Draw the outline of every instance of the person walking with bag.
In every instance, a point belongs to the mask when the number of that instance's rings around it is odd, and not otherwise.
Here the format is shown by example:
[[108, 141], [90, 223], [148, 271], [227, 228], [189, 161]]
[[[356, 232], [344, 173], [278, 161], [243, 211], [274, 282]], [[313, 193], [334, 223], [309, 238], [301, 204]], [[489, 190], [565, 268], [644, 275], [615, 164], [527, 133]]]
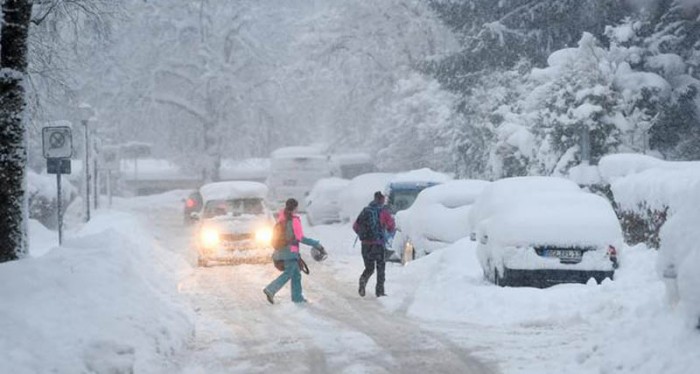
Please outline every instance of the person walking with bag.
[[273, 252], [273, 261], [283, 261], [284, 265], [284, 270], [280, 275], [263, 289], [263, 292], [266, 296], [269, 303], [274, 304], [274, 295], [291, 279], [291, 298], [294, 303], [303, 303], [308, 301], [302, 296], [301, 275], [299, 264], [300, 255], [299, 252], [299, 242], [308, 245], [316, 249], [325, 255], [325, 250], [319, 241], [304, 236], [300, 218], [299, 216], [295, 214], [298, 206], [297, 200], [291, 198], [286, 201], [284, 209], [280, 211], [277, 218], [278, 222], [284, 225], [286, 244], [283, 248]]
[[365, 268], [359, 279], [359, 287], [358, 291], [360, 296], [364, 297], [366, 284], [374, 272], [375, 266], [377, 270], [377, 275], [375, 293], [377, 297], [386, 296], [384, 287], [385, 277], [385, 251], [386, 234], [392, 235], [395, 231], [395, 224], [394, 220], [385, 204], [385, 196], [378, 190], [374, 195], [374, 199], [358, 216], [353, 225], [353, 229], [357, 234], [362, 244], [362, 255]]

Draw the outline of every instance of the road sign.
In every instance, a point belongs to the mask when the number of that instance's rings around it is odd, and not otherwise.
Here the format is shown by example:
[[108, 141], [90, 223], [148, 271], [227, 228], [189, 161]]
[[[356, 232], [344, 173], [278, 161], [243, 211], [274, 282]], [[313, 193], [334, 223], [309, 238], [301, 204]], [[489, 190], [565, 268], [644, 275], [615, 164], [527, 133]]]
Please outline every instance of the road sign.
[[44, 157], [48, 159], [53, 158], [59, 159], [60, 158], [70, 158], [72, 155], [72, 136], [70, 127], [66, 126], [55, 126], [51, 127], [44, 127], [42, 130], [43, 152]]
[[71, 163], [69, 158], [47, 158], [47, 174], [71, 174]]

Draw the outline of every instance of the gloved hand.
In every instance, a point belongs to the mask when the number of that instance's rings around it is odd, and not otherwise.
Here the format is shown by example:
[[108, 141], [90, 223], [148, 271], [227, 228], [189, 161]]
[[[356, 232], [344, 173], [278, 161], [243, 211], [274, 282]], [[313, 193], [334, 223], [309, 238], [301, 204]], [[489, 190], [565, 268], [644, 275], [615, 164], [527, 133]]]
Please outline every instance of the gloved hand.
[[314, 260], [319, 262], [325, 260], [328, 256], [327, 252], [323, 246], [319, 244], [318, 246], [312, 248], [311, 253], [312, 257]]

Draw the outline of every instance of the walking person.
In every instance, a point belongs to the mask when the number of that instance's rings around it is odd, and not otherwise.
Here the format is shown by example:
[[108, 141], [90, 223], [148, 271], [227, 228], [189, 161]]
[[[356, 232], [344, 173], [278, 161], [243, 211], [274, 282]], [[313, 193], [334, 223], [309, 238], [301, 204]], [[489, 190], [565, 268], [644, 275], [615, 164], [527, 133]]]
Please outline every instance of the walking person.
[[279, 276], [263, 289], [263, 292], [266, 296], [269, 303], [274, 304], [274, 296], [291, 278], [291, 298], [294, 303], [303, 303], [307, 301], [302, 295], [301, 276], [299, 264], [300, 255], [299, 252], [299, 242], [320, 250], [320, 252], [326, 253], [319, 241], [304, 236], [300, 218], [296, 213], [298, 205], [297, 200], [291, 198], [286, 201], [284, 209], [279, 212], [277, 220], [284, 225], [287, 243], [282, 249], [273, 251], [273, 261], [284, 261], [284, 270]]
[[385, 279], [385, 258], [386, 248], [385, 246], [387, 234], [392, 235], [395, 231], [395, 224], [394, 220], [385, 204], [385, 196], [379, 191], [375, 192], [373, 201], [359, 214], [353, 225], [353, 230], [357, 233], [362, 245], [362, 255], [365, 268], [359, 279], [359, 287], [358, 291], [360, 296], [364, 297], [366, 285], [376, 266], [377, 273], [375, 293], [377, 297], [386, 296], [384, 287]]

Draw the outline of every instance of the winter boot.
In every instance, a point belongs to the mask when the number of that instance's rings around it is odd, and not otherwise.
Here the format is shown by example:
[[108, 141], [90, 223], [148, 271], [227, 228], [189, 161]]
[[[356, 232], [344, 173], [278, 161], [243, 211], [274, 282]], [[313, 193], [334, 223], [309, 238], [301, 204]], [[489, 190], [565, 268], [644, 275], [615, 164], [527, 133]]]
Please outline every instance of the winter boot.
[[361, 277], [359, 281], [359, 287], [358, 292], [361, 297], [364, 297], [365, 295], [365, 289], [367, 281], [363, 278]]

